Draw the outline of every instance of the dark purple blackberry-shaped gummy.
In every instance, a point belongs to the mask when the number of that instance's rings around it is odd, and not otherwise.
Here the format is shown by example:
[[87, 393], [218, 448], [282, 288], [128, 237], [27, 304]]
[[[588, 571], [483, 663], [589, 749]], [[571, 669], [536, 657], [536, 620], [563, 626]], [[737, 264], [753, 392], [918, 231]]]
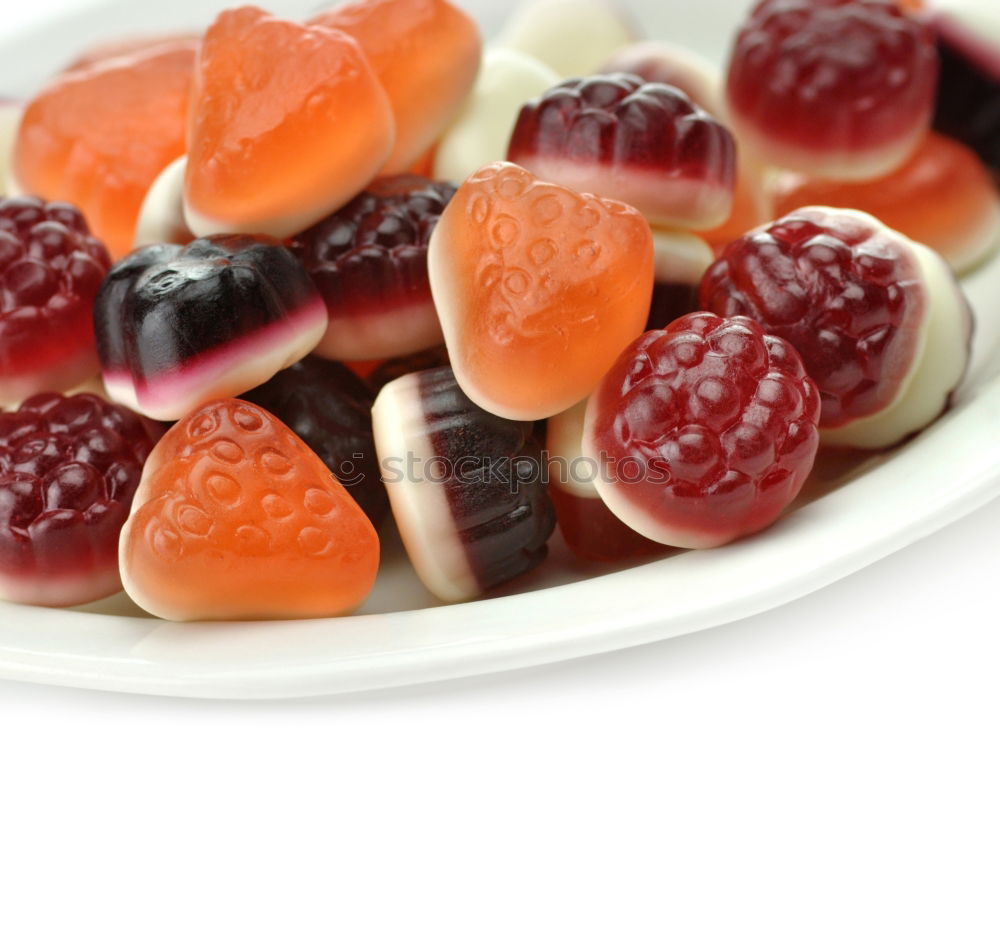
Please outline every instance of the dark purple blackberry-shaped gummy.
[[126, 371], [135, 377], [149, 377], [177, 368], [197, 356], [243, 338], [260, 329], [284, 320], [309, 305], [316, 291], [300, 262], [287, 248], [262, 236], [224, 235], [195, 240], [186, 246], [163, 244], [140, 249], [121, 260], [110, 271], [93, 305], [98, 349], [104, 371]]
[[343, 364], [314, 356], [308, 356], [241, 397], [265, 408], [293, 430], [321, 459], [346, 488], [376, 526], [384, 519], [388, 503], [373, 442], [371, 411], [374, 396], [368, 385]]
[[[454, 463], [455, 473], [442, 484], [458, 535], [482, 592], [535, 568], [545, 557], [546, 543], [555, 526], [555, 512], [545, 483], [539, 445], [531, 422], [499, 418], [477, 407], [461, 390], [449, 366], [419, 373], [419, 390], [429, 438], [435, 455]], [[460, 468], [457, 460], [466, 459]]]
[[[0, 413], [0, 577], [37, 581], [39, 577], [57, 581], [63, 575], [85, 582], [92, 573], [98, 589], [108, 593], [106, 571], [117, 573], [118, 534], [126, 518], [145, 461], [154, 443], [148, 427], [135, 413], [90, 394], [64, 395], [46, 392], [27, 399], [18, 410]], [[53, 598], [22, 599], [22, 602], [85, 602], [60, 599], [57, 586]]]
[[534, 156], [547, 156], [613, 164], [626, 163], [656, 171], [668, 166], [675, 175], [705, 178], [707, 168], [731, 188], [735, 172], [735, 142], [727, 129], [675, 87], [648, 82], [637, 76], [619, 73], [566, 80], [523, 106], [508, 146], [508, 159], [520, 165]]
[[[367, 359], [406, 353], [434, 344], [440, 336], [431, 298], [426, 257], [428, 241], [441, 213], [455, 192], [455, 186], [408, 174], [377, 180], [344, 207], [294, 238], [290, 245], [315, 282], [331, 317], [331, 328], [317, 350], [328, 358]], [[399, 312], [404, 318], [400, 324], [392, 322], [378, 330], [370, 325], [359, 329], [359, 341], [350, 334], [350, 323], [369, 322]]]

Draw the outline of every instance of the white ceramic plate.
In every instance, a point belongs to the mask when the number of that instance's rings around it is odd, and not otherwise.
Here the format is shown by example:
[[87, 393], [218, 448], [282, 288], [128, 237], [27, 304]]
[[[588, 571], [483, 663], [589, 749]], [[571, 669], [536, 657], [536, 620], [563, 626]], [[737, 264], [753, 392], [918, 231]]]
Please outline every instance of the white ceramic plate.
[[[766, 533], [718, 550], [682, 553], [613, 573], [576, 563], [556, 539], [547, 564], [503, 595], [463, 605], [437, 606], [423, 591], [391, 537], [377, 590], [359, 615], [339, 619], [292, 622], [174, 625], [142, 615], [122, 596], [77, 610], [51, 610], [0, 603], [0, 677], [110, 690], [206, 697], [287, 697], [335, 693], [490, 672], [607, 651], [687, 633], [751, 615], [822, 587], [957, 519], [1000, 493], [1000, 324], [1000, 260], [966, 280], [967, 291], [979, 316], [973, 367], [950, 412], [926, 432], [892, 454], [867, 460], [862, 466], [820, 469], [807, 501]], [[167, 6], [113, 0], [32, 33], [0, 41], [0, 93], [25, 94], [90, 41], [136, 31], [199, 25], [211, 17], [202, 0], [175, 0]], [[729, 37], [717, 24], [735, 22], [745, 3], [733, 0], [674, 1], [636, 5], [649, 34], [683, 42], [719, 59]], [[507, 4], [465, 2], [489, 32], [496, 30]], [[315, 4], [284, 4], [270, 6], [297, 15]]]

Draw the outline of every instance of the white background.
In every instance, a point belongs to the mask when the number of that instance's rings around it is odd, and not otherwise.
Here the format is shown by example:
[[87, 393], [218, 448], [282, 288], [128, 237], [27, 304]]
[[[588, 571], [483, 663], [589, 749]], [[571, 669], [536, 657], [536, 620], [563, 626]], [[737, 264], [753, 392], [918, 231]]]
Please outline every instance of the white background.
[[[399, 691], [297, 703], [241, 704], [172, 701], [0, 683], [0, 942], [271, 942], [580, 944], [584, 942], [993, 942], [1000, 940], [1000, 767], [998, 761], [1000, 638], [995, 598], [1000, 578], [1000, 502], [853, 577], [777, 611], [719, 629], [630, 651], [535, 670]], [[37, 19], [68, 0], [36, 0], [29, 9], [0, 1], [7, 23]]]

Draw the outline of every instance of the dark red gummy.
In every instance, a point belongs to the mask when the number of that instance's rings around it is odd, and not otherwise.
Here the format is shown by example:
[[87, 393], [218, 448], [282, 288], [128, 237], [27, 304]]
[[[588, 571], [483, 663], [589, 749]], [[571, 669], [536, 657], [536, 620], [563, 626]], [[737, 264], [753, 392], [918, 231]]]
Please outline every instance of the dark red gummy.
[[782, 339], [767, 335], [757, 323], [745, 318], [724, 318], [701, 311], [674, 322], [667, 330], [647, 332], [629, 346], [603, 380], [588, 408], [588, 425], [592, 430], [592, 446], [614, 462], [610, 470], [619, 480], [612, 487], [623, 492], [655, 522], [704, 536], [708, 542], [722, 541], [758, 530], [771, 523], [797, 494], [811, 468], [818, 446], [819, 395], [792, 346]]
[[767, 331], [788, 340], [800, 354], [808, 372], [821, 391], [823, 427], [838, 427], [858, 417], [870, 415], [891, 404], [915, 354], [927, 300], [915, 259], [893, 232], [853, 217], [807, 207], [731, 242], [703, 277], [700, 290], [700, 306], [726, 316], [746, 316], [760, 323]]
[[98, 289], [111, 264], [106, 247], [92, 235], [81, 213], [68, 203], [44, 201], [34, 196], [0, 198], [0, 378], [49, 371], [95, 349], [91, 311]]
[[316, 356], [308, 356], [240, 397], [266, 409], [293, 430], [322, 460], [349, 492], [376, 526], [383, 520], [388, 507], [388, 500], [382, 480], [374, 446], [371, 413], [374, 396], [368, 385], [345, 365]]
[[117, 558], [118, 534], [127, 517], [143, 465], [154, 443], [148, 427], [134, 412], [86, 393], [68, 397], [48, 392], [28, 398], [17, 411], [0, 412], [0, 571], [7, 575], [58, 576], [62, 573], [80, 574], [92, 566], [105, 566]]
[[534, 423], [499, 418], [479, 408], [461, 391], [450, 366], [419, 372], [419, 391], [427, 434], [436, 456], [452, 464], [454, 471], [442, 484], [458, 537], [482, 593], [538, 566], [547, 554], [547, 541], [555, 527], [555, 512], [545, 483], [539, 442], [534, 435]]
[[313, 279], [333, 318], [341, 311], [360, 314], [431, 302], [426, 257], [428, 241], [439, 217], [457, 189], [453, 185], [412, 175], [402, 175], [377, 180], [340, 210], [293, 238], [289, 247], [298, 256]]
[[636, 76], [619, 73], [566, 80], [522, 107], [509, 144], [507, 159], [529, 167], [533, 156], [559, 157], [588, 163], [625, 164], [654, 171], [669, 170], [673, 175], [717, 181], [731, 190], [735, 173], [735, 145], [730, 132], [677, 88], [657, 83], [648, 83]]
[[731, 108], [760, 132], [810, 150], [866, 149], [886, 144], [912, 133], [921, 121], [928, 121], [933, 104], [938, 62], [930, 28], [903, 13], [893, 0], [764, 0], [755, 6], [737, 37], [728, 68], [727, 93]]
[[98, 351], [103, 369], [146, 379], [175, 369], [205, 353], [252, 335], [254, 331], [284, 320], [308, 306], [316, 296], [315, 288], [299, 261], [287, 248], [262, 236], [225, 235], [199, 239], [187, 245], [157, 244], [140, 249], [119, 261], [108, 274], [93, 306]]

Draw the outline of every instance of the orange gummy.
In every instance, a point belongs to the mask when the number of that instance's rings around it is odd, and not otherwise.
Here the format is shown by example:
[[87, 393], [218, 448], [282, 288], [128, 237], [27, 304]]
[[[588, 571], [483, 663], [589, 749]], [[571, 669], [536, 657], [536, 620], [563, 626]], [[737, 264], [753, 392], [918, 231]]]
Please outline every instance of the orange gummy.
[[392, 148], [395, 127], [386, 95], [357, 43], [344, 33], [318, 26], [308, 26], [276, 18], [258, 8], [247, 6], [222, 12], [205, 34], [197, 67], [190, 114], [188, 162], [185, 180], [185, 202], [188, 225], [198, 236], [217, 231], [259, 233], [282, 239], [302, 230], [345, 204], [374, 177]]
[[93, 233], [103, 240], [115, 258], [131, 252], [137, 218], [145, 194], [162, 169], [184, 153], [187, 107], [198, 41], [171, 41], [146, 47], [132, 53], [79, 66], [57, 77], [27, 105], [16, 139], [12, 172], [20, 190], [50, 199], [75, 203], [83, 212]]
[[263, 408], [234, 398], [210, 401], [171, 428], [151, 453], [120, 541], [122, 580], [130, 596], [150, 613], [173, 620], [331, 616], [353, 609], [366, 597], [374, 582], [379, 562], [379, 538], [367, 517], [318, 457], [296, 435]]
[[483, 408], [508, 419], [535, 420], [561, 412], [589, 395], [622, 351], [643, 329], [649, 312], [653, 283], [653, 243], [650, 227], [641, 214], [626, 204], [542, 182], [518, 165], [496, 161], [466, 179], [444, 211], [431, 238], [428, 260], [432, 290], [455, 375], [467, 396]]
[[1000, 196], [988, 172], [976, 154], [962, 143], [931, 131], [909, 161], [888, 176], [868, 182], [833, 182], [791, 173], [781, 178], [775, 188], [775, 216], [779, 217], [803, 206], [818, 205], [855, 208], [873, 215], [892, 228], [936, 250], [959, 272], [966, 271], [981, 261], [995, 249], [1000, 238]]
[[396, 144], [381, 173], [387, 175], [401, 173], [414, 164], [437, 139], [459, 111], [477, 76], [482, 43], [474, 20], [445, 0], [361, 0], [343, 5], [314, 17], [310, 22], [342, 30], [358, 40], [389, 97], [396, 123]]

